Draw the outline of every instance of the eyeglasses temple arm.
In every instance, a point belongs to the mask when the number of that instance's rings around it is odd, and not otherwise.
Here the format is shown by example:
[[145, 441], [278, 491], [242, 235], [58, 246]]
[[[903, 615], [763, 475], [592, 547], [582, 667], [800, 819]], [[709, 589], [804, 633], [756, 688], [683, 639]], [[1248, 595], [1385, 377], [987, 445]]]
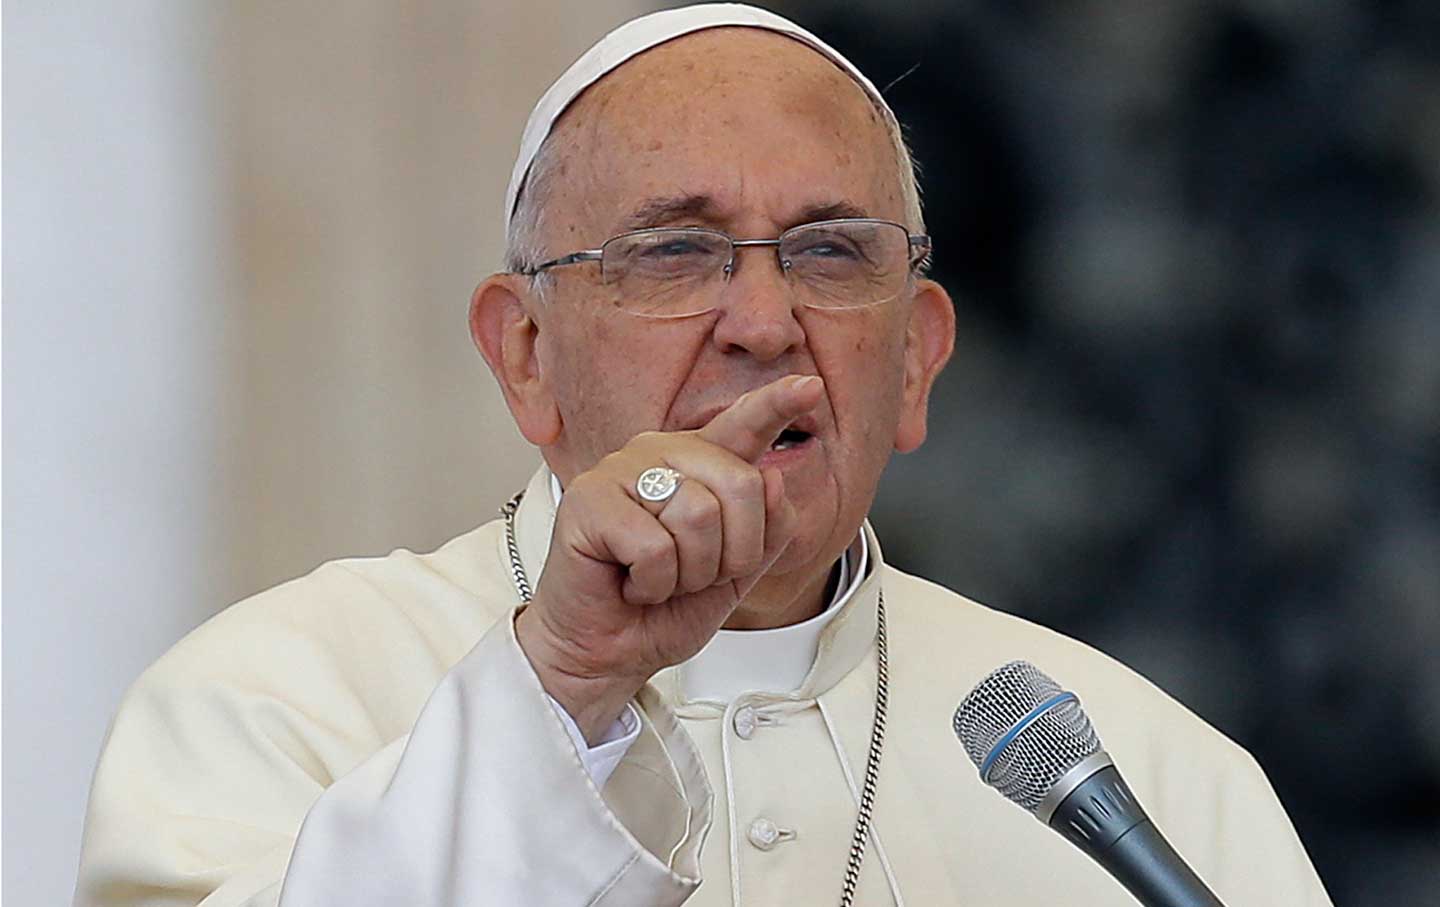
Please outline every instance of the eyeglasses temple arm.
[[543, 271], [555, 267], [560, 267], [586, 261], [598, 261], [602, 259], [603, 251], [596, 249], [579, 251], [529, 267], [519, 269], [516, 273], [525, 276], [534, 276]]
[[913, 250], [919, 250], [918, 255], [913, 255], [911, 261], [911, 267], [917, 267], [926, 262], [932, 252], [932, 241], [930, 236], [925, 234], [908, 234], [908, 246]]

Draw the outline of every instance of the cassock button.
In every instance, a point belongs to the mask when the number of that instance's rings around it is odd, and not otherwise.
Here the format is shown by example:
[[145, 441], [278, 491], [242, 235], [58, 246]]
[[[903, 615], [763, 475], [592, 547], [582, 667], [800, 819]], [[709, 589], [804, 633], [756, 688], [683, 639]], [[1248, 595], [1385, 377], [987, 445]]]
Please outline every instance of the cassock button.
[[757, 724], [756, 713], [752, 707], [746, 706], [736, 711], [733, 720], [733, 725], [735, 732], [741, 739], [748, 740], [752, 737]]
[[761, 817], [753, 821], [749, 828], [747, 836], [750, 843], [755, 847], [763, 851], [769, 851], [778, 843], [796, 838], [795, 830], [780, 827], [768, 818]]

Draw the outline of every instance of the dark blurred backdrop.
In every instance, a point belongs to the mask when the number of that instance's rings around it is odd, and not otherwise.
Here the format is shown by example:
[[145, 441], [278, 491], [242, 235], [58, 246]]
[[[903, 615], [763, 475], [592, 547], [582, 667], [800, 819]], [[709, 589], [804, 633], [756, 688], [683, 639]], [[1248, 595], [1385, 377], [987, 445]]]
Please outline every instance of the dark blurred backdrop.
[[931, 438], [921, 451], [892, 463], [874, 517], [891, 560], [971, 596], [1092, 643], [1137, 668], [1252, 751], [1268, 771], [1338, 906], [1440, 904], [1440, 228], [1440, 5], [1432, 2], [1017, 2], [1006, 0], [774, 3], [845, 53], [881, 87], [909, 128], [937, 252], [934, 273], [955, 295], [960, 322], [956, 354], [936, 394]]

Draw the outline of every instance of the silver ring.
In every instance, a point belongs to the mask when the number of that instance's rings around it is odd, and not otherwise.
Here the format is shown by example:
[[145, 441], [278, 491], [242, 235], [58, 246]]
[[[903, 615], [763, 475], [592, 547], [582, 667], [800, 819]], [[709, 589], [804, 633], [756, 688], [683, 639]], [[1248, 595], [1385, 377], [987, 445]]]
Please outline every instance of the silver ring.
[[637, 478], [636, 489], [637, 493], [642, 500], [650, 502], [661, 502], [669, 500], [675, 493], [684, 477], [679, 471], [668, 467], [656, 467], [648, 468]]

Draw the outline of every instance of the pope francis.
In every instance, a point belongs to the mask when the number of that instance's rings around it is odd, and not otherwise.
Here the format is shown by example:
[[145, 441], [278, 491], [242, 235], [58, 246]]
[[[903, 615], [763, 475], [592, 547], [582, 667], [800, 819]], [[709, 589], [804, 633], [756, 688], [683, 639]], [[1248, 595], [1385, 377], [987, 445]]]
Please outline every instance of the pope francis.
[[922, 444], [929, 390], [952, 350], [954, 312], [944, 289], [924, 276], [930, 251], [911, 162], [893, 113], [869, 80], [833, 49], [791, 22], [752, 7], [715, 4], [662, 12], [629, 22], [588, 51], [542, 97], [524, 133], [507, 200], [508, 260], [471, 298], [469, 328], [520, 429], [546, 463], [499, 518], [429, 553], [337, 562], [229, 608], [185, 638], [136, 681], [116, 717], [94, 779], [75, 903], [80, 905], [735, 905], [1133, 905], [1097, 864], [982, 785], [949, 728], [956, 701], [993, 667], [1017, 657], [1033, 661], [1078, 692], [1112, 755], [1160, 828], [1227, 906], [1317, 907], [1330, 903], [1265, 775], [1247, 754], [1145, 680], [1099, 652], [889, 567], [866, 517], [889, 454]]

